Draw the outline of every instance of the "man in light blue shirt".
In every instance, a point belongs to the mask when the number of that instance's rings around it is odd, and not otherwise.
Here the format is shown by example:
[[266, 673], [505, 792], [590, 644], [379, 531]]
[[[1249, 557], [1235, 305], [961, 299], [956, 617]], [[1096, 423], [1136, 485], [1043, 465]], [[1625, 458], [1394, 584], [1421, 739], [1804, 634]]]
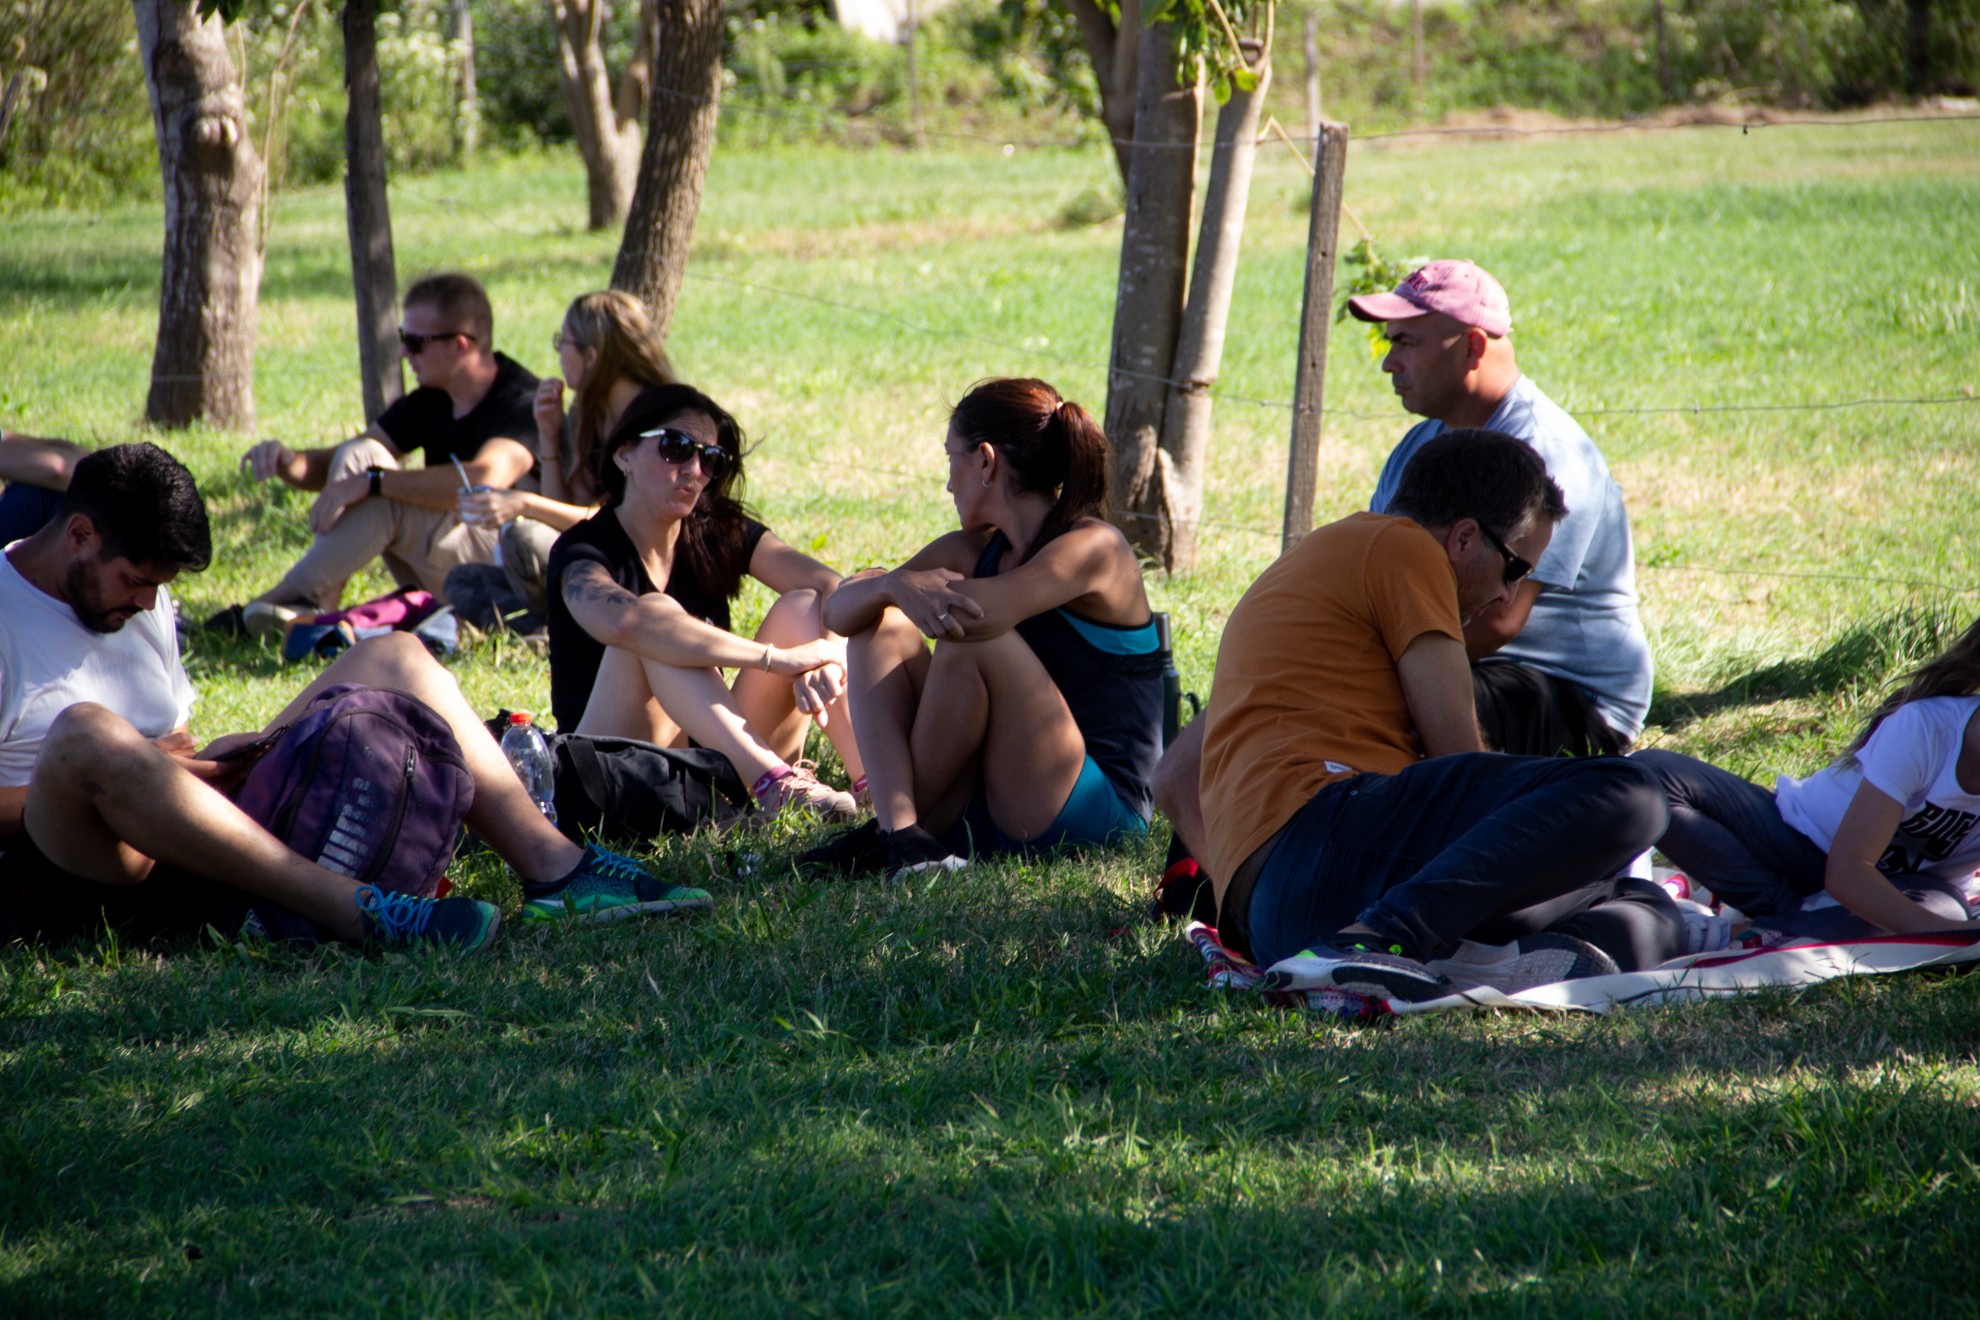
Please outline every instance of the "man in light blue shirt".
[[1510, 600], [1479, 615], [1465, 628], [1478, 716], [1487, 746], [1516, 755], [1596, 754], [1625, 751], [1642, 730], [1653, 683], [1652, 657], [1639, 617], [1630, 529], [1621, 494], [1602, 455], [1575, 421], [1519, 372], [1515, 360], [1508, 298], [1494, 277], [1468, 261], [1433, 261], [1391, 291], [1349, 299], [1349, 311], [1360, 320], [1384, 323], [1390, 347], [1382, 365], [1405, 408], [1428, 419], [1411, 429], [1385, 462], [1370, 508], [1384, 512], [1411, 457], [1429, 440], [1451, 429], [1470, 427], [1508, 433], [1534, 447], [1565, 494], [1569, 512], [1546, 551]]

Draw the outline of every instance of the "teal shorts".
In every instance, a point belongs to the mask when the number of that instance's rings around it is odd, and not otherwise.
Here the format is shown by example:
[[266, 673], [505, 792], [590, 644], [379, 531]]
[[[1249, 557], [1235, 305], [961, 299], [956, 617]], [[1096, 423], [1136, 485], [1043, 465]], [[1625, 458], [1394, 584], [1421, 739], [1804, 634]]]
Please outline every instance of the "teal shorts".
[[953, 848], [981, 856], [1012, 852], [1035, 854], [1070, 846], [1109, 846], [1146, 835], [1149, 823], [1128, 806], [1121, 798], [1097, 763], [1088, 755], [1067, 800], [1050, 826], [1038, 837], [1027, 840], [1015, 839], [994, 824], [984, 794], [979, 789], [960, 822], [945, 835], [945, 841]]

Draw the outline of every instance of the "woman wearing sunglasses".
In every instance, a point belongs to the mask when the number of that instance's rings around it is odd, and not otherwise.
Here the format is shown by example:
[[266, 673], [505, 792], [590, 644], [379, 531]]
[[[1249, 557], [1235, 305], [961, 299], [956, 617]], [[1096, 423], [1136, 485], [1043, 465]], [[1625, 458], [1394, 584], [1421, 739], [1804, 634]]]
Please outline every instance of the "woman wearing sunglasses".
[[854, 722], [864, 754], [876, 819], [802, 855], [800, 862], [824, 869], [900, 873], [961, 866], [966, 854], [1110, 842], [1145, 833], [1151, 805], [1150, 779], [1160, 751], [1160, 648], [1134, 550], [1101, 515], [1109, 464], [1107, 441], [1093, 418], [1042, 380], [998, 379], [978, 383], [954, 408], [944, 442], [950, 491], [962, 527], [928, 545], [898, 569], [854, 575], [826, 602], [826, 625], [848, 637]]
[[[642, 389], [677, 380], [643, 305], [626, 292], [609, 290], [581, 295], [571, 303], [559, 331], [551, 338], [563, 374], [541, 380], [535, 393], [536, 453], [540, 487], [537, 491], [477, 488], [460, 496], [460, 517], [469, 524], [502, 526], [500, 571], [482, 566], [467, 570], [470, 576], [495, 574], [539, 619], [545, 614], [547, 558], [557, 535], [592, 516], [599, 498], [590, 467], [591, 454]], [[569, 387], [573, 406], [567, 414], [563, 396]]]
[[[824, 633], [820, 605], [839, 584], [837, 573], [789, 546], [749, 515], [740, 501], [744, 436], [732, 416], [687, 384], [665, 384], [638, 393], [593, 459], [592, 478], [604, 508], [560, 537], [549, 558], [551, 703], [560, 730], [638, 738], [666, 745], [689, 739], [725, 754], [765, 809], [793, 806], [830, 819], [849, 819], [856, 813], [852, 796], [823, 785], [796, 761], [809, 720], [821, 725], [855, 778], [861, 765], [844, 702], [845, 642]], [[752, 639], [730, 632], [730, 607], [746, 573], [779, 594]], [[733, 688], [723, 680], [723, 669], [738, 670]]]

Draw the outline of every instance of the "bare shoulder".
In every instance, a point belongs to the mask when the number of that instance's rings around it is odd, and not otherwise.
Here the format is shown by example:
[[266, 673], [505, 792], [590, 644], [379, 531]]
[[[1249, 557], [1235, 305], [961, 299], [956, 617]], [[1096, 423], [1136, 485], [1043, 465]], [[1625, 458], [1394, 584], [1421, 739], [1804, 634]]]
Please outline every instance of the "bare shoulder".
[[1110, 573], [1139, 575], [1140, 563], [1136, 550], [1119, 528], [1104, 519], [1089, 516], [1079, 520], [1037, 553], [1036, 559], [1052, 559], [1068, 565], [1076, 565], [1089, 574]]
[[1120, 528], [1106, 519], [1090, 515], [1080, 519], [1064, 534], [1068, 537], [1075, 537], [1096, 548], [1127, 556], [1131, 560], [1139, 560], [1132, 544]]

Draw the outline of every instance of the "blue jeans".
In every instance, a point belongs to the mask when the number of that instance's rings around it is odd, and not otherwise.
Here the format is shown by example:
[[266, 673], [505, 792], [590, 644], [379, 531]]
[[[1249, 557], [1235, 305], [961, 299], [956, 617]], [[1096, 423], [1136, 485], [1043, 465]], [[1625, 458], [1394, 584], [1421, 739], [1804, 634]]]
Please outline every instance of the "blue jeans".
[[[1880, 932], [1875, 925], [1839, 907], [1801, 913], [1803, 899], [1824, 890], [1827, 852], [1781, 817], [1774, 793], [1719, 767], [1670, 751], [1651, 748], [1629, 758], [1652, 772], [1666, 796], [1671, 823], [1656, 847], [1688, 875], [1702, 882], [1720, 899], [1768, 927], [1817, 938], [1848, 939]], [[1886, 876], [1898, 890], [1952, 923], [1966, 920], [1965, 898], [1956, 884], [1933, 877], [1907, 874]]]
[[1362, 775], [1324, 787], [1274, 838], [1250, 897], [1246, 924], [1255, 960], [1262, 967], [1332, 937], [1357, 921], [1428, 960], [1449, 955], [1463, 938], [1499, 944], [1548, 928], [1575, 934], [1600, 946], [1626, 968], [1653, 965], [1684, 951], [1684, 922], [1671, 900], [1657, 887], [1615, 878], [1628, 862], [1663, 834], [1668, 814], [1654, 778], [1625, 758], [1522, 758], [1479, 752], [1424, 760], [1392, 776]]

